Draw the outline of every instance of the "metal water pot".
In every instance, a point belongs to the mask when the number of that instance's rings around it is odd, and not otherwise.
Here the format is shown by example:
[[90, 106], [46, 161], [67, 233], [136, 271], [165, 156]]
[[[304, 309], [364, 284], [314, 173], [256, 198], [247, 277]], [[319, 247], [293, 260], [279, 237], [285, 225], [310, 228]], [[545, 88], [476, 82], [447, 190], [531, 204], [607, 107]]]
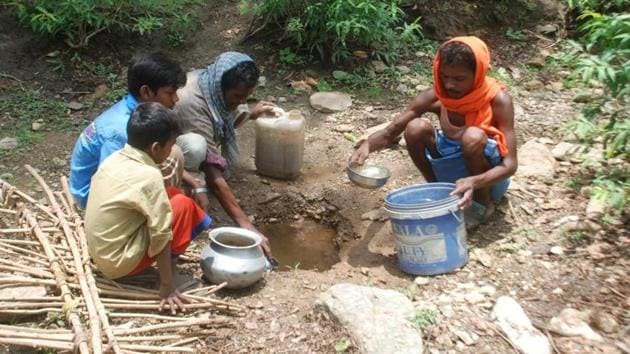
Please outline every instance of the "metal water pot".
[[260, 245], [262, 241], [261, 236], [252, 231], [236, 227], [220, 227], [209, 232], [210, 244], [205, 246], [201, 252], [201, 266], [205, 276], [209, 281], [215, 284], [227, 283], [226, 287], [234, 289], [248, 287], [263, 277], [265, 266], [265, 257]]

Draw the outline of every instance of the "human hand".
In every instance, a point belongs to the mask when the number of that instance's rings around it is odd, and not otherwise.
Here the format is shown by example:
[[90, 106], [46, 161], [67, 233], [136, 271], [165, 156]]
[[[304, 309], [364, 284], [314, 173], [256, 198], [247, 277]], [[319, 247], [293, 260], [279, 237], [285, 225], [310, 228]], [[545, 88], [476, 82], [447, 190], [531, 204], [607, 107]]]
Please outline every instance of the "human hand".
[[203, 192], [201, 193], [197, 193], [193, 195], [193, 198], [199, 207], [203, 209], [205, 213], [209, 215], [210, 205], [209, 199], [207, 193]]
[[259, 101], [250, 113], [250, 119], [254, 120], [258, 118], [265, 113], [270, 113], [274, 110], [273, 109], [277, 107], [276, 105], [270, 102], [264, 101]]
[[245, 227], [245, 228], [256, 233], [261, 236], [262, 240], [261, 243], [261, 247], [265, 255], [270, 261], [274, 260], [273, 256], [272, 255], [270, 242], [268, 238], [259, 231], [252, 225], [249, 225]]
[[369, 143], [367, 139], [366, 139], [358, 145], [358, 147], [355, 151], [351, 156], [349, 160], [349, 164], [356, 163], [361, 165], [364, 163], [368, 156], [370, 152]]
[[160, 285], [159, 293], [161, 300], [159, 306], [159, 311], [162, 311], [167, 305], [173, 315], [175, 315], [178, 308], [183, 312], [186, 312], [184, 305], [186, 303], [190, 303], [190, 300], [171, 285]]
[[471, 206], [473, 199], [473, 193], [475, 188], [474, 177], [468, 177], [459, 179], [455, 182], [456, 186], [454, 190], [449, 194], [452, 195], [461, 194], [461, 198], [457, 205], [461, 209], [465, 209]]

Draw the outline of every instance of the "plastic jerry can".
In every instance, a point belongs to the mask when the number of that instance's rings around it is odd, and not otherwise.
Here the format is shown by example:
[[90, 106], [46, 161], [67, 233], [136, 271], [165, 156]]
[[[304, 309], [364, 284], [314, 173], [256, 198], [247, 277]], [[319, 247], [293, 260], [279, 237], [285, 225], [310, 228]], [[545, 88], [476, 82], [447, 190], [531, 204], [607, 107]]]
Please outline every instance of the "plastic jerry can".
[[294, 110], [286, 112], [280, 108], [275, 108], [273, 112], [274, 116], [259, 117], [256, 122], [255, 166], [259, 174], [280, 179], [294, 179], [298, 177], [303, 163], [303, 158], [305, 134], [305, 122], [304, 118], [299, 110]]

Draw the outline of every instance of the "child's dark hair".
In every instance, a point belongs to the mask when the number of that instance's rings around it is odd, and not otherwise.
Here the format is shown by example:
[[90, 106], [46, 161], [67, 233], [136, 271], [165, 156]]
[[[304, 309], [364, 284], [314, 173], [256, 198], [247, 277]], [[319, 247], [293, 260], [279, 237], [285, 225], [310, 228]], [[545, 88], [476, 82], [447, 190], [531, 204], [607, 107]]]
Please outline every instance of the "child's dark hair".
[[181, 134], [180, 128], [177, 122], [173, 111], [156, 102], [147, 102], [139, 104], [133, 112], [128, 122], [127, 126], [128, 144], [138, 149], [145, 150], [151, 146], [155, 142], [163, 146], [171, 139], [175, 138]]
[[469, 69], [474, 73], [476, 68], [475, 58], [474, 54], [470, 48], [465, 44], [461, 42], [454, 41], [447, 44], [441, 47], [439, 53], [441, 64], [451, 66], [455, 65], [459, 66], [463, 66]]
[[182, 87], [186, 84], [186, 74], [177, 62], [173, 61], [164, 54], [160, 52], [155, 52], [150, 54], [135, 57], [133, 61], [128, 68], [127, 80], [128, 82], [128, 90], [134, 97], [139, 98], [140, 93], [140, 89], [143, 85], [147, 85], [155, 94], [161, 87], [171, 87], [176, 89]]
[[253, 61], [245, 61], [236, 65], [236, 66], [225, 72], [221, 79], [221, 87], [224, 92], [229, 89], [236, 88], [238, 84], [243, 83], [247, 89], [254, 87], [258, 81], [260, 73], [258, 68]]

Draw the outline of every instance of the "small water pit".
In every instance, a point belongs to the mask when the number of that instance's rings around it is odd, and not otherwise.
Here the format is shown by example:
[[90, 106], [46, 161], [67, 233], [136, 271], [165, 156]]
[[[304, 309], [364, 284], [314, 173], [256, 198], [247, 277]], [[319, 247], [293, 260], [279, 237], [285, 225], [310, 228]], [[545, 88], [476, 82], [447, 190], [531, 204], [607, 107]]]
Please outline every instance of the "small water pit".
[[340, 261], [339, 254], [335, 244], [336, 231], [331, 227], [317, 223], [310, 220], [306, 219], [294, 223], [288, 224], [278, 223], [261, 225], [260, 231], [270, 239], [273, 255], [279, 262], [278, 271], [288, 271], [296, 268], [308, 270], [325, 271], [331, 269], [333, 265]]

